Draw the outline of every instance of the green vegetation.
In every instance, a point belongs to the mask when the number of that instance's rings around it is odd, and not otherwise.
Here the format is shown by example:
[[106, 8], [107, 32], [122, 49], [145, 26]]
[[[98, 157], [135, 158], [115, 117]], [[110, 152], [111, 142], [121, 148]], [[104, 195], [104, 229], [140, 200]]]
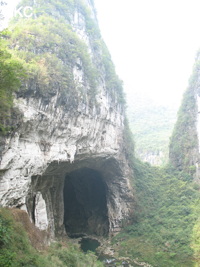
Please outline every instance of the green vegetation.
[[[64, 23], [53, 18], [47, 15], [41, 15], [37, 20], [33, 19], [28, 19], [25, 25], [22, 19], [15, 25], [11, 37], [10, 42], [12, 45], [12, 53], [23, 59], [26, 63], [26, 67], [29, 74], [28, 85], [23, 87], [24, 93], [32, 94], [37, 97], [43, 97], [43, 101], [48, 101], [57, 94], [60, 93], [60, 97], [58, 100], [58, 104], [63, 105], [68, 108], [77, 102], [79, 98], [87, 96], [91, 98], [95, 96], [97, 71], [92, 63], [85, 43], [81, 41], [75, 32], [73, 32], [71, 28]], [[85, 80], [79, 83], [74, 76], [74, 66], [79, 72], [83, 70]], [[89, 90], [87, 85], [87, 84], [89, 84]]]
[[12, 125], [10, 124], [10, 120], [12, 115], [13, 109], [12, 111], [13, 105], [13, 93], [17, 91], [21, 85], [21, 81], [25, 74], [21, 60], [12, 55], [9, 52], [6, 46], [6, 42], [2, 38], [9, 35], [5, 31], [0, 33], [0, 134], [4, 134], [9, 130]]
[[[97, 84], [102, 78], [102, 67], [104, 67], [106, 75], [104, 78], [106, 82], [107, 91], [115, 102], [124, 103], [123, 87], [121, 82], [115, 72], [115, 69], [108, 51], [102, 40], [97, 22], [93, 17], [92, 12], [82, 0], [72, 0], [64, 1], [60, 0], [54, 1], [46, 1], [42, 0], [35, 2], [31, 0], [25, 0], [20, 2], [20, 6], [32, 6], [33, 10], [34, 16], [30, 18], [24, 18], [15, 17], [10, 28], [12, 32], [10, 40], [10, 45], [12, 48], [12, 53], [23, 59], [26, 63], [26, 68], [29, 74], [29, 78], [23, 87], [24, 95], [31, 95], [35, 97], [42, 97], [47, 104], [52, 97], [59, 93], [59, 97], [57, 101], [57, 105], [61, 105], [68, 109], [72, 107], [76, 108], [79, 102], [89, 102], [90, 106], [96, 105]], [[71, 26], [76, 24], [80, 28], [79, 22], [83, 28], [85, 26], [90, 48], [94, 52], [92, 57], [89, 51], [87, 41], [81, 40], [75, 29]], [[74, 15], [76, 11], [84, 17], [74, 22]], [[83, 76], [83, 80], [80, 81], [76, 73]]]
[[152, 157], [156, 164], [157, 165], [161, 165], [166, 164], [168, 160], [169, 146], [169, 139], [171, 135], [175, 122], [176, 118], [176, 109], [172, 106], [167, 106], [159, 104], [154, 101], [149, 97], [143, 94], [139, 93], [135, 93], [134, 99], [132, 99], [127, 111], [127, 115], [129, 120], [131, 130], [134, 136], [136, 156], [140, 158], [141, 160], [145, 160], [148, 155]]
[[190, 84], [183, 97], [182, 103], [178, 113], [178, 117], [170, 142], [170, 163], [174, 166], [180, 170], [184, 170], [188, 172], [194, 173], [195, 169], [195, 160], [198, 156], [197, 157], [198, 152], [196, 148], [198, 147], [198, 139], [196, 131], [196, 123], [197, 105], [195, 97], [195, 90], [197, 90], [196, 86], [196, 82], [199, 69], [199, 64], [196, 63], [193, 75], [190, 80]]
[[[58, 96], [57, 101], [57, 106], [62, 105], [66, 110], [75, 109], [80, 101], [91, 106], [96, 105], [95, 97], [98, 92], [98, 85], [101, 80], [105, 81], [106, 89], [115, 104], [124, 106], [124, 97], [122, 83], [116, 74], [111, 58], [106, 46], [101, 37], [97, 23], [92, 17], [91, 10], [80, 0], [37, 0], [24, 0], [19, 5], [34, 6], [34, 18], [14, 18], [10, 29], [12, 33], [1, 33], [0, 40], [0, 129], [1, 133], [6, 133], [12, 125], [7, 122], [12, 117], [13, 99], [13, 93], [26, 97], [42, 98], [45, 104], [48, 104], [52, 97]], [[199, 186], [193, 183], [194, 164], [191, 160], [191, 154], [195, 153], [197, 138], [194, 131], [196, 106], [194, 96], [194, 91], [199, 68], [197, 63], [195, 73], [191, 80], [190, 88], [185, 94], [183, 103], [179, 112], [179, 117], [172, 137], [170, 146], [171, 162], [178, 170], [170, 168], [156, 168], [140, 162], [133, 157], [134, 147], [127, 121], [125, 121], [124, 139], [126, 147], [125, 153], [134, 171], [133, 185], [135, 189], [138, 204], [133, 218], [133, 223], [113, 239], [113, 243], [120, 256], [127, 256], [133, 259], [137, 258], [158, 267], [191, 267], [200, 260]], [[102, 266], [93, 254], [82, 254], [77, 247], [70, 244], [55, 243], [41, 252], [37, 251], [32, 245], [26, 232], [21, 224], [16, 222], [9, 209], [0, 209], [0, 266], [28, 266], [70, 266], [75, 267]], [[176, 110], [146, 103], [137, 106], [138, 100], [137, 96], [129, 115], [132, 130], [135, 137], [137, 155], [142, 155], [148, 152], [164, 152], [163, 164], [167, 161], [168, 141], [175, 118]], [[79, 12], [84, 18], [89, 45], [93, 55], [89, 52], [88, 45], [79, 36], [73, 27], [75, 10]], [[78, 80], [79, 73], [83, 80]], [[5, 41], [5, 36], [8, 41], [9, 47]]]
[[[182, 103], [178, 113], [178, 117], [170, 142], [170, 156], [169, 166], [161, 168], [154, 168], [137, 160], [133, 163], [136, 180], [134, 186], [136, 189], [138, 206], [133, 219], [133, 224], [125, 229], [116, 239], [119, 243], [119, 251], [120, 255], [127, 256], [131, 258], [138, 258], [142, 261], [146, 261], [154, 266], [180, 267], [200, 266], [200, 219], [199, 215], [200, 211], [199, 194], [200, 189], [199, 184], [194, 182], [194, 175], [196, 171], [196, 162], [199, 157], [198, 144], [198, 138], [196, 129], [198, 108], [196, 96], [199, 94], [199, 74], [200, 66], [198, 54], [192, 77], [190, 78], [189, 86], [184, 95]], [[134, 134], [136, 143], [136, 154], [142, 158], [146, 152], [159, 150], [163, 151], [167, 151], [167, 139], [170, 135], [175, 116], [175, 111], [152, 105], [152, 102], [146, 102], [144, 97], [141, 106], [134, 103], [129, 112], [129, 116], [132, 130]]]
[[[136, 191], [138, 206], [133, 218], [133, 224], [125, 228], [124, 231], [114, 238], [114, 244], [118, 243], [117, 249], [120, 256], [127, 256], [133, 259], [137, 258], [141, 261], [147, 262], [151, 264], [155, 267], [187, 267], [194, 266], [195, 257], [199, 256], [199, 233], [192, 230], [197, 228], [199, 224], [198, 220], [200, 211], [199, 200], [199, 187], [192, 182], [193, 178], [188, 174], [183, 172], [179, 172], [174, 169], [168, 168], [160, 168], [152, 167], [135, 159], [134, 170], [136, 180], [133, 181]], [[194, 253], [194, 247], [196, 251], [196, 256]]]
[[75, 245], [55, 242], [48, 248], [44, 249], [40, 252], [33, 248], [28, 237], [27, 233], [21, 223], [16, 222], [12, 214], [11, 210], [1, 208], [0, 211], [0, 266], [5, 267], [16, 267], [20, 266], [35, 267], [62, 267], [66, 266], [75, 267], [102, 267], [103, 265], [99, 262], [94, 254], [90, 253], [85, 254], [81, 252]]
[[[200, 264], [200, 219], [199, 217], [195, 224], [193, 230], [192, 237], [192, 241], [191, 246], [194, 252], [194, 256], [196, 265], [194, 265], [198, 267]], [[199, 208], [200, 205], [199, 200], [196, 205], [196, 209], [198, 210]], [[200, 189], [199, 185], [196, 185], [197, 188]], [[200, 211], [198, 211], [196, 211], [198, 212]]]
[[[48, 1], [40, 0], [36, 2], [32, 0], [25, 0], [20, 2], [19, 6], [33, 6], [34, 17], [28, 18], [14, 17], [8, 32], [2, 32], [0, 36], [0, 132], [2, 136], [14, 129], [20, 116], [15, 108], [13, 110], [13, 93], [26, 97], [42, 98], [44, 104], [48, 104], [53, 96], [58, 96], [56, 106], [62, 106], [67, 110], [77, 108], [79, 102], [92, 106], [97, 105], [95, 98], [98, 92], [97, 85], [101, 79], [105, 79], [108, 94], [116, 104], [125, 104], [122, 83], [117, 76], [109, 53], [101, 37], [97, 22], [93, 17], [89, 8], [80, 0], [54, 1], [50, 0]], [[85, 41], [81, 40], [75, 30], [70, 24], [79, 23], [74, 21], [74, 14], [78, 11], [83, 17], [81, 19], [85, 25], [88, 38], [94, 57], [92, 57]], [[106, 75], [102, 77], [102, 67], [105, 71]], [[84, 77], [80, 81], [80, 77]]]
[[105, 75], [106, 87], [107, 87], [109, 92], [111, 92], [111, 96], [115, 99], [117, 94], [117, 99], [118, 103], [122, 103], [125, 104], [125, 98], [123, 90], [123, 84], [122, 82], [117, 75], [115, 71], [115, 68], [111, 58], [111, 56], [104, 42], [102, 40], [101, 44], [102, 54], [102, 61], [104, 66], [106, 77]]
[[135, 150], [135, 143], [133, 141], [133, 136], [130, 128], [129, 125], [127, 118], [126, 118], [124, 122], [124, 137], [125, 153], [126, 157], [130, 165], [130, 167], [131, 169], [134, 165], [135, 153], [134, 154]]

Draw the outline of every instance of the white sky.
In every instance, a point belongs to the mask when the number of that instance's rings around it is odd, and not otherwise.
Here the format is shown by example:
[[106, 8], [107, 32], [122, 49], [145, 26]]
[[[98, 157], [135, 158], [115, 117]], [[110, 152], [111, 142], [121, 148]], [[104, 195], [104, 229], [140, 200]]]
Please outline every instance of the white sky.
[[184, 91], [187, 87], [189, 78], [191, 74], [196, 53], [200, 46], [200, 0], [102, 0], [95, 0], [98, 17], [102, 35], [108, 46], [115, 64], [117, 72], [120, 77], [124, 82], [127, 99], [130, 101], [134, 91], [138, 91], [151, 95], [154, 99], [164, 103], [166, 102], [170, 103], [174, 102], [179, 105]]
[[[156, 100], [160, 102], [174, 102], [179, 104], [183, 93], [187, 86], [189, 78], [191, 74], [196, 52], [200, 47], [200, 0], [101, 0], [95, 0], [96, 7], [100, 26], [103, 37], [107, 44], [112, 56], [118, 74], [123, 81], [128, 100], [131, 100], [135, 91], [151, 95]], [[11, 14], [11, 7], [20, 0], [6, 0], [10, 4], [5, 8], [6, 12]]]
[[4, 23], [0, 23], [2, 24], [2, 28], [6, 27], [7, 26], [7, 22], [9, 17], [12, 17], [14, 9], [17, 4], [20, 0], [0, 0], [1, 1], [5, 2], [8, 4], [3, 6], [0, 9], [1, 9], [3, 14], [5, 18]]

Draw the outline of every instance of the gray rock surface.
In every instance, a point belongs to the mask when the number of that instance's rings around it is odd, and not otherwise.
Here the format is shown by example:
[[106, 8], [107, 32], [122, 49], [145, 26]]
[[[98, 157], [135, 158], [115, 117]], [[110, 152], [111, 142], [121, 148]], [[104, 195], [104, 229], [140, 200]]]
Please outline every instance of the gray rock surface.
[[[72, 105], [69, 109], [57, 105], [57, 100], [60, 96], [59, 91], [49, 99], [48, 104], [40, 97], [17, 95], [15, 99], [15, 105], [23, 115], [22, 122], [15, 132], [6, 138], [0, 168], [0, 202], [1, 206], [18, 207], [28, 212], [32, 221], [42, 230], [48, 229], [52, 237], [63, 235], [65, 231], [64, 185], [66, 177], [76, 170], [95, 170], [106, 188], [103, 198], [107, 199], [103, 224], [107, 225], [107, 234], [118, 232], [125, 219], [128, 219], [134, 208], [133, 192], [129, 180], [132, 174], [126, 155], [126, 149], [124, 141], [124, 106], [116, 102], [108, 92], [105, 83], [105, 70], [101, 67], [102, 79], [98, 83], [98, 92], [95, 97], [96, 104], [91, 106], [88, 101], [84, 101], [80, 98], [75, 109]], [[72, 26], [81, 39], [87, 44], [91, 58], [96, 58], [94, 52], [90, 46], [90, 39], [85, 29], [84, 16], [76, 11], [74, 15], [74, 22]], [[99, 235], [105, 234], [99, 224], [103, 218], [98, 219], [95, 212], [88, 215], [89, 206], [87, 209], [87, 215], [83, 212], [84, 219], [92, 229], [100, 229], [89, 233]], [[83, 87], [84, 75], [77, 65], [73, 69], [75, 83]], [[80, 186], [74, 185], [75, 197], [78, 202], [77, 193], [79, 189], [82, 194]], [[93, 12], [93, 6], [86, 1], [89, 7]], [[77, 64], [81, 65], [80, 59], [77, 57]], [[83, 231], [76, 234], [85, 234]], [[88, 203], [84, 202], [83, 208]], [[88, 190], [92, 190], [88, 184]], [[91, 16], [95, 17], [94, 11]], [[91, 196], [90, 201], [94, 201]]]

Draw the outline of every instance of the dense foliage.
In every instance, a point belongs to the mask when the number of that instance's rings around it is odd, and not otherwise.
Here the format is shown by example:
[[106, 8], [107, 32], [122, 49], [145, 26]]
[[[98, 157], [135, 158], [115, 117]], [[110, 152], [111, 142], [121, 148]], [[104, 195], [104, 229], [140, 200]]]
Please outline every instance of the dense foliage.
[[7, 267], [17, 267], [21, 266], [34, 267], [62, 267], [66, 266], [75, 267], [86, 267], [90, 266], [97, 267], [102, 267], [103, 265], [99, 262], [94, 254], [90, 253], [85, 254], [81, 252], [76, 246], [69, 243], [60, 243], [54, 242], [49, 248], [45, 248], [40, 252], [34, 249], [22, 224], [15, 221], [11, 211], [12, 210], [0, 208], [0, 266]]
[[[117, 103], [124, 103], [122, 83], [117, 76], [109, 52], [101, 38], [98, 26], [92, 16], [91, 12], [81, 0], [54, 0], [43, 1], [23, 0], [21, 4], [33, 6], [34, 18], [14, 18], [10, 35], [2, 33], [0, 37], [0, 132], [6, 132], [13, 105], [13, 93], [17, 92], [22, 96], [42, 98], [47, 105], [51, 98], [59, 94], [56, 105], [62, 105], [65, 109], [76, 108], [79, 101], [94, 105], [99, 83], [104, 79], [108, 95]], [[197, 138], [193, 131], [185, 131], [185, 129], [193, 129], [195, 123], [194, 114], [196, 107], [193, 91], [189, 90], [185, 94], [171, 142], [172, 161], [180, 171], [170, 168], [154, 168], [137, 160], [132, 158], [134, 146], [132, 144], [130, 132], [126, 121], [124, 133], [126, 145], [126, 154], [133, 167], [135, 176], [133, 182], [136, 192], [138, 206], [133, 218], [133, 223], [129, 226], [113, 240], [117, 250], [121, 256], [127, 256], [148, 262], [155, 267], [187, 267], [194, 266], [194, 262], [199, 260], [200, 255], [199, 186], [192, 183], [194, 166], [190, 161], [191, 152], [196, 146]], [[0, 266], [70, 266], [75, 267], [102, 266], [93, 254], [83, 254], [75, 247], [71, 245], [62, 245], [57, 243], [40, 253], [33, 248], [26, 233], [21, 225], [15, 222], [9, 210], [1, 209], [0, 214]], [[154, 107], [146, 105], [137, 109], [136, 103], [132, 103], [135, 109], [131, 122], [136, 141], [138, 154], [148, 151], [162, 151], [167, 154], [167, 141], [174, 122], [174, 110], [167, 110], [162, 107]], [[88, 44], [81, 40], [71, 24], [74, 24], [74, 15], [77, 10], [84, 17], [88, 39]], [[197, 66], [195, 74], [191, 81], [191, 86], [194, 87], [198, 70]], [[83, 74], [84, 79], [80, 82], [75, 73]], [[5, 36], [9, 42], [9, 50], [5, 42]], [[94, 52], [92, 57], [88, 47]]]
[[1, 33], [0, 34], [0, 130], [1, 134], [6, 132], [10, 127], [9, 121], [11, 116], [13, 104], [13, 92], [15, 92], [19, 89], [21, 82], [21, 81], [25, 74], [22, 63], [20, 59], [15, 57], [9, 53], [8, 49], [7, 49], [5, 41], [4, 42], [3, 37], [8, 36], [8, 33], [4, 32], [3, 32]]
[[182, 103], [178, 113], [177, 121], [170, 141], [170, 163], [174, 166], [180, 170], [184, 170], [191, 173], [194, 173], [195, 169], [196, 160], [198, 156], [198, 139], [196, 130], [197, 116], [198, 111], [197, 110], [197, 105], [196, 94], [199, 89], [198, 78], [200, 67], [198, 59], [194, 67], [193, 74], [189, 82], [189, 86], [185, 93], [183, 97]]
[[[27, 93], [43, 97], [43, 101], [48, 101], [53, 96], [60, 93], [60, 97], [58, 104], [70, 105], [67, 100], [68, 97], [73, 94], [73, 99], [71, 96], [70, 100], [78, 100], [78, 98], [85, 97], [94, 96], [96, 85], [96, 71], [92, 64], [87, 48], [86, 44], [78, 38], [78, 36], [68, 27], [64, 23], [46, 15], [42, 15], [37, 20], [29, 19], [24, 25], [23, 21], [16, 22], [11, 38], [11, 42], [13, 47], [12, 52], [24, 59], [27, 64], [27, 66], [29, 73], [29, 79], [27, 85], [22, 89]], [[80, 83], [74, 79], [73, 68], [76, 67], [79, 71], [83, 71], [86, 79]], [[72, 106], [75, 103], [71, 103]], [[87, 87], [89, 88], [87, 92]], [[89, 87], [87, 85], [88, 82]]]
[[134, 168], [136, 179], [134, 183], [136, 190], [138, 207], [133, 219], [133, 224], [125, 228], [125, 230], [114, 239], [114, 243], [118, 243], [117, 249], [121, 256], [128, 256], [131, 258], [137, 258], [141, 261], [145, 261], [151, 264], [155, 267], [180, 267], [178, 266], [187, 267], [194, 266], [195, 256], [193, 243], [196, 244], [196, 254], [198, 254], [197, 250], [199, 242], [199, 233], [192, 230], [196, 227], [197, 229], [200, 208], [199, 203], [199, 186], [194, 184], [190, 175], [186, 173], [177, 171], [170, 168], [161, 169], [139, 162], [141, 161], [135, 160]]
[[[27, 91], [23, 93], [37, 97], [43, 97], [42, 99], [48, 103], [52, 96], [59, 94], [58, 105], [62, 105], [67, 108], [76, 107], [80, 101], [88, 103], [91, 105], [96, 105], [95, 97], [98, 91], [98, 86], [101, 82], [102, 78], [105, 79], [107, 92], [109, 93], [113, 100], [119, 103], [124, 103], [124, 98], [122, 84], [117, 76], [109, 53], [101, 37], [97, 22], [93, 17], [92, 11], [81, 0], [55, 1], [47, 1], [41, 0], [36, 2], [31, 0], [25, 0], [20, 2], [20, 6], [32, 6], [34, 15], [29, 18], [16, 16], [13, 20], [11, 29], [12, 33], [10, 40], [10, 44], [12, 48], [12, 53], [25, 60], [27, 69], [29, 70], [29, 79], [23, 87]], [[72, 26], [78, 23], [79, 30], [85, 37], [81, 38], [76, 29]], [[79, 76], [83, 76], [83, 80], [80, 80]], [[86, 32], [81, 28], [86, 27]], [[78, 16], [76, 20], [74, 16]]]
[[[66, 109], [76, 109], [80, 102], [90, 107], [97, 106], [96, 98], [99, 84], [106, 89], [106, 93], [110, 96], [112, 102], [123, 107], [124, 101], [124, 97], [122, 83], [117, 76], [109, 53], [106, 46], [101, 37], [95, 14], [82, 0], [59, 0], [55, 1], [49, 0], [40, 0], [36, 1], [30, 0], [24, 0], [19, 3], [19, 7], [31, 6], [33, 14], [30, 18], [18, 16], [15, 16], [9, 28], [10, 34], [3, 32], [0, 36], [0, 134], [12, 133], [21, 118], [21, 114], [15, 109], [13, 109], [13, 93], [17, 93], [18, 96], [40, 98], [45, 105], [51, 101], [52, 97], [56, 97], [56, 106], [62, 106]], [[76, 31], [80, 31], [84, 36], [80, 38]], [[0, 144], [3, 148], [4, 141], [1, 138]]]

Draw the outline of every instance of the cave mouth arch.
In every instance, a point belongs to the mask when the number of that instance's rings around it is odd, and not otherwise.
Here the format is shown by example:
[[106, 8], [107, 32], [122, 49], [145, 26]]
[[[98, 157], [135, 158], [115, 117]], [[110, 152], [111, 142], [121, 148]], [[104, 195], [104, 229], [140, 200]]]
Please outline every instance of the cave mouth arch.
[[65, 178], [64, 185], [63, 195], [64, 199], [64, 223], [65, 229], [69, 237], [79, 237], [87, 235], [107, 236], [109, 231], [109, 225], [107, 204], [106, 193], [106, 185], [104, 181], [100, 172], [89, 168], [82, 168], [71, 172], [67, 174]]

